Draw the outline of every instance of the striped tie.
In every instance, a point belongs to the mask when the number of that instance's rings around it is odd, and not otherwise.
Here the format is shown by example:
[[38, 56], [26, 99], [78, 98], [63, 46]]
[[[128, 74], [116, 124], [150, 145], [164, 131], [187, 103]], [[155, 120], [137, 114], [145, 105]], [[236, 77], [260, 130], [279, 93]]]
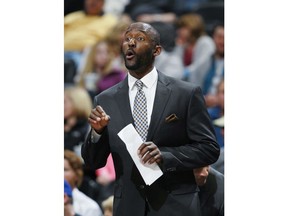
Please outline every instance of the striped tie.
[[136, 130], [139, 134], [144, 142], [146, 141], [146, 139], [148, 131], [148, 127], [147, 108], [147, 103], [145, 95], [142, 89], [143, 87], [143, 83], [141, 80], [137, 80], [136, 83], [135, 83], [138, 90], [135, 98], [134, 103], [133, 116], [136, 129]]

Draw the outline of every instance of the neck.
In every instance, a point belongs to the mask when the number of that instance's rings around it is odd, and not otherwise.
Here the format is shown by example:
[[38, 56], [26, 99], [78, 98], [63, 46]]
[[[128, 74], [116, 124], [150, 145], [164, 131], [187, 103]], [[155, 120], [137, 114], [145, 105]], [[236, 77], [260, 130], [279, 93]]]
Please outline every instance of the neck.
[[136, 78], [136, 79], [140, 79], [142, 78], [153, 70], [154, 66], [155, 65], [152, 65], [146, 68], [142, 68], [135, 70], [129, 70], [130, 75]]

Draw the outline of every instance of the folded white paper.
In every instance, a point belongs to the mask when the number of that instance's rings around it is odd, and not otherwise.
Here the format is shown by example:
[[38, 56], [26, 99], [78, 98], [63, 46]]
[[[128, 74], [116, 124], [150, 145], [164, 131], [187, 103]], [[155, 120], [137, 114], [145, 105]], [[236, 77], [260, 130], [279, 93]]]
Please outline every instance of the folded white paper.
[[150, 185], [160, 177], [163, 173], [159, 167], [156, 162], [152, 164], [142, 164], [141, 159], [137, 153], [137, 151], [140, 146], [143, 142], [140, 136], [137, 132], [132, 124], [129, 124], [121, 130], [118, 134], [118, 135], [125, 144], [130, 155], [144, 180], [147, 185]]

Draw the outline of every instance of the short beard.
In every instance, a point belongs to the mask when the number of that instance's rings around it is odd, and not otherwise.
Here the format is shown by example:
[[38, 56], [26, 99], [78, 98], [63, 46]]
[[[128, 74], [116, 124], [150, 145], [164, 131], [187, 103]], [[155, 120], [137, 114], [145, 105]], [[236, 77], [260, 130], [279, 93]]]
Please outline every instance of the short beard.
[[126, 62], [126, 59], [125, 61], [125, 65], [128, 70], [134, 70], [132, 71], [139, 69], [140, 65], [138, 61], [134, 64], [131, 65]]
[[[143, 56], [142, 54], [142, 57], [140, 57], [136, 55], [134, 60], [136, 61], [132, 64], [129, 64], [124, 55], [124, 60], [126, 68], [129, 70], [133, 71], [140, 70], [144, 68], [149, 64], [153, 63], [154, 62], [154, 58], [150, 59], [146, 57], [151, 55], [152, 55], [153, 50], [149, 50], [151, 51], [147, 51]], [[145, 57], [143, 57], [144, 55]]]

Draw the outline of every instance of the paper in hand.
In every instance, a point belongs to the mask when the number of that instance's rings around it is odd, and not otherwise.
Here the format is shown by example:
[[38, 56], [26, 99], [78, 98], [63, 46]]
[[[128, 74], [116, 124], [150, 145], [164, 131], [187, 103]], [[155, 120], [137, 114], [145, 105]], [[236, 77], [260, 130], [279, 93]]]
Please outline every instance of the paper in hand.
[[141, 159], [137, 153], [137, 151], [140, 146], [143, 142], [140, 136], [135, 129], [132, 124], [129, 124], [121, 130], [118, 134], [118, 135], [125, 144], [129, 153], [132, 158], [142, 177], [147, 185], [150, 185], [159, 178], [159, 177], [163, 175], [163, 173], [159, 167], [156, 162], [152, 164], [142, 164]]

